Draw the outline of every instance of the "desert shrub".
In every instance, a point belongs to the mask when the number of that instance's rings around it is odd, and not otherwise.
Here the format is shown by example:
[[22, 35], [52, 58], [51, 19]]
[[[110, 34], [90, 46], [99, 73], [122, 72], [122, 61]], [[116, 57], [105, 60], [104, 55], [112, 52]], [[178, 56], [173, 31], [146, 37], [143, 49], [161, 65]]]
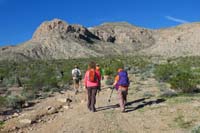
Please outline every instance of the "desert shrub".
[[2, 126], [6, 123], [4, 121], [0, 121], [0, 129], [4, 127]]
[[5, 107], [7, 104], [7, 99], [4, 97], [0, 96], [0, 107]]
[[171, 86], [172, 89], [177, 90], [182, 92], [187, 93], [193, 92], [196, 88], [196, 87], [199, 82], [200, 76], [193, 71], [190, 64], [183, 62], [185, 63], [181, 62], [183, 63], [177, 63], [169, 64], [171, 63], [165, 64], [164, 64], [157, 66], [154, 72], [155, 78], [160, 81], [164, 82], [168, 82]]
[[114, 83], [114, 79], [112, 78], [108, 78], [105, 82], [106, 85], [112, 85]]
[[193, 128], [191, 132], [192, 133], [200, 133], [200, 126], [197, 126]]
[[155, 77], [158, 81], [167, 82], [169, 81], [171, 77], [175, 74], [177, 70], [177, 66], [173, 64], [163, 64], [156, 66], [154, 73]]
[[104, 72], [105, 75], [112, 75], [114, 72], [115, 71], [110, 69], [112, 68], [106, 68]]
[[7, 106], [12, 108], [15, 109], [20, 109], [25, 102], [26, 99], [24, 97], [18, 96], [13, 96], [11, 95], [7, 97]]
[[171, 88], [173, 89], [180, 90], [186, 93], [191, 92], [193, 92], [196, 88], [197, 84], [197, 80], [195, 75], [189, 70], [183, 70], [185, 71], [179, 70], [176, 75], [174, 75], [170, 78], [169, 83], [171, 84]]
[[32, 100], [37, 98], [37, 90], [36, 90], [32, 88], [24, 88], [21, 94], [22, 96], [28, 100]]

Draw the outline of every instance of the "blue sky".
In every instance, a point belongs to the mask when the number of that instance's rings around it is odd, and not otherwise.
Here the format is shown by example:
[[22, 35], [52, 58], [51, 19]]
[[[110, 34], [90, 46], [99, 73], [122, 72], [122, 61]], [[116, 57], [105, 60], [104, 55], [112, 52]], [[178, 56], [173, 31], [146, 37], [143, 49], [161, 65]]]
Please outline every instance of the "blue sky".
[[31, 39], [32, 35], [36, 29], [43, 21], [47, 20], [51, 20], [54, 18], [59, 18], [64, 20], [70, 23], [76, 23], [81, 24], [87, 27], [95, 26], [105, 22], [126, 21], [134, 25], [140, 26], [148, 28], [161, 28], [166, 27], [175, 26], [179, 24], [191, 22], [200, 22], [200, 0], [0, 0], [0, 46], [9, 45], [15, 45]]

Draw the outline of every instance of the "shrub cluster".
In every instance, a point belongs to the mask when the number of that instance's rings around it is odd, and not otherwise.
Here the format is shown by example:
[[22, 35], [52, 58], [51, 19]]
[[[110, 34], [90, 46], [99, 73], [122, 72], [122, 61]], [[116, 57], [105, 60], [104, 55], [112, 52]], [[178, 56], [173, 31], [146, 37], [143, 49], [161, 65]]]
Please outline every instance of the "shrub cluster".
[[155, 76], [157, 80], [164, 82], [166, 82], [170, 84], [172, 89], [173, 89], [186, 93], [190, 93], [197, 89], [197, 86], [200, 82], [200, 69], [196, 66], [194, 67], [192, 62], [188, 62], [187, 60], [181, 59], [181, 62], [179, 58], [179, 60], [171, 62], [166, 63], [168, 64], [163, 64], [156, 66], [154, 73]]

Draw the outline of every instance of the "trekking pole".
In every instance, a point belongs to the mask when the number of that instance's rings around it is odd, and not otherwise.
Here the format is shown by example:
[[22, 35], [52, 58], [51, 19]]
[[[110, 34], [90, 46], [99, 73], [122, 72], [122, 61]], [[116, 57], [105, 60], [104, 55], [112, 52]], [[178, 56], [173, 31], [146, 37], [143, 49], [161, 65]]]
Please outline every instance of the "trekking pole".
[[108, 100], [108, 102], [112, 101], [110, 100], [114, 89], [114, 87], [110, 88], [112, 89], [110, 96]]

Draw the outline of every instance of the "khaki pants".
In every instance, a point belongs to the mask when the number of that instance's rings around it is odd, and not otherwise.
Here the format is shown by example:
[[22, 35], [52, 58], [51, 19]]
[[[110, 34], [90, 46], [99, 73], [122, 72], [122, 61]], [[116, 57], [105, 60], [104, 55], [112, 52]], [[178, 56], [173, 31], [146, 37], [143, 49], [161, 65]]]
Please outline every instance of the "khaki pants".
[[128, 91], [125, 89], [120, 89], [119, 87], [118, 92], [118, 96], [120, 107], [122, 111], [125, 110], [125, 103], [126, 105]]

